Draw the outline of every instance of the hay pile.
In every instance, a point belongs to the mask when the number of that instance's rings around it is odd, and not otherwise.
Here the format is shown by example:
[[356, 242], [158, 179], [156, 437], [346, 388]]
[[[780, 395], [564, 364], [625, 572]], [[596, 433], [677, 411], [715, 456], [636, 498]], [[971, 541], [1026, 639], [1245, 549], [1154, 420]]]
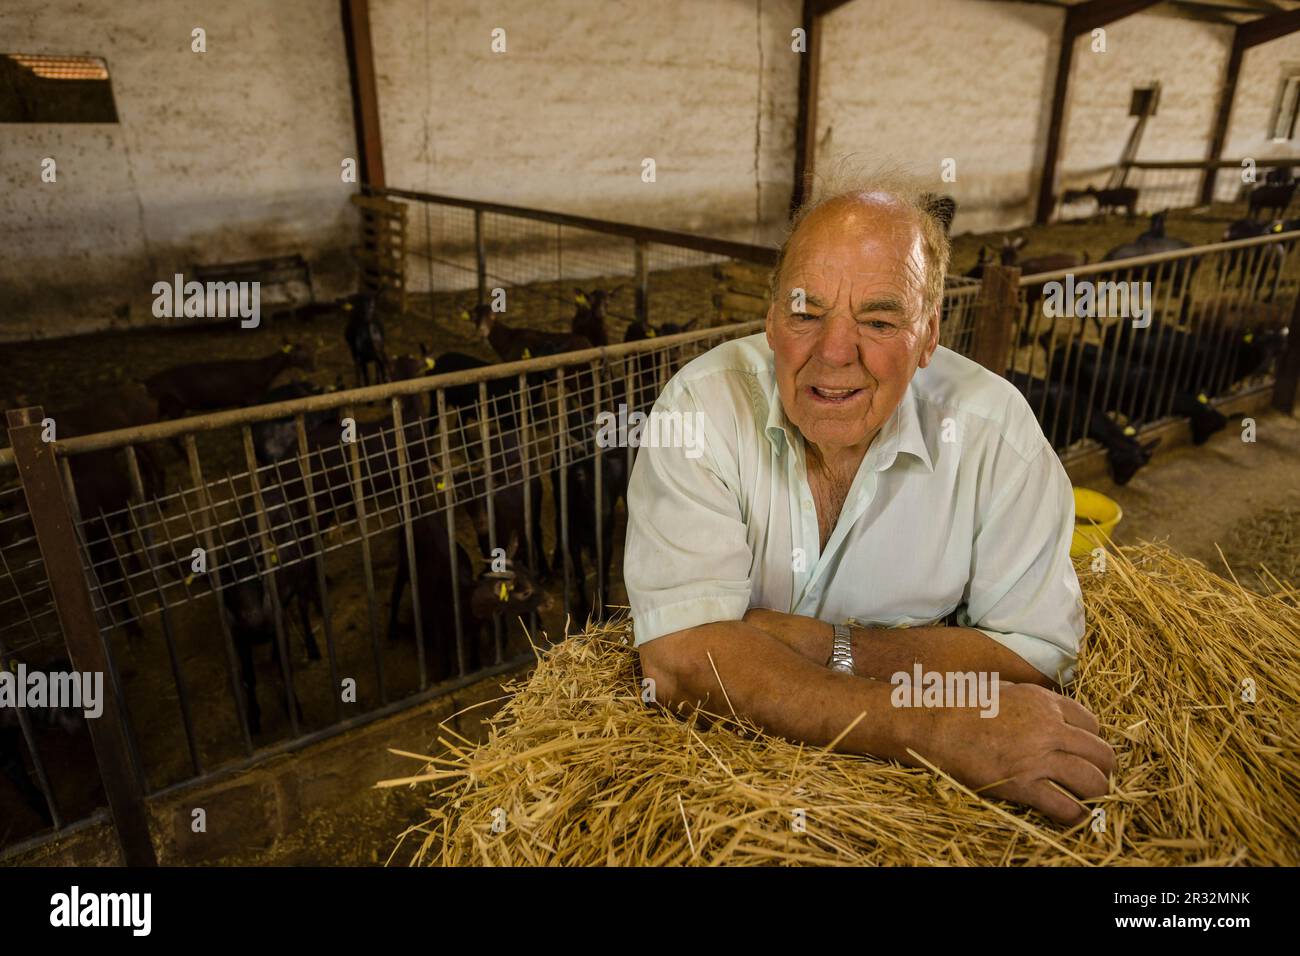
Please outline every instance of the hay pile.
[[[447, 758], [412, 757], [426, 762], [422, 774], [381, 784], [433, 787], [429, 820], [401, 836], [420, 844], [413, 861], [427, 865], [1037, 864], [1298, 864], [1300, 853], [1300, 608], [1292, 598], [1258, 596], [1159, 546], [1143, 545], [1112, 554], [1102, 575], [1080, 566], [1090, 624], [1072, 694], [1097, 714], [1119, 760], [1112, 793], [1096, 803], [1106, 811], [1104, 833], [1085, 822], [1067, 831], [1033, 811], [977, 796], [940, 772], [798, 746], [722, 719], [709, 727], [673, 718], [640, 702], [638, 677], [625, 623], [571, 638], [550, 649], [492, 722], [490, 738], [482, 745], [446, 738]], [[1255, 681], [1255, 703], [1241, 699], [1244, 678]], [[804, 832], [791, 826], [798, 809], [804, 813]]]

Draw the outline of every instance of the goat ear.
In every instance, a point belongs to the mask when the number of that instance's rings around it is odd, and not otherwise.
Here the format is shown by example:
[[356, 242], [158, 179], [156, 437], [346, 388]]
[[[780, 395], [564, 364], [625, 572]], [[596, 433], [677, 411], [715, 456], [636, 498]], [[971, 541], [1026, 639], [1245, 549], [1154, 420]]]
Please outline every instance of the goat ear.
[[1027, 241], [1026, 237], [1022, 235], [1022, 236], [1015, 237], [1011, 244], [1012, 248], [1019, 249], [1026, 245]]

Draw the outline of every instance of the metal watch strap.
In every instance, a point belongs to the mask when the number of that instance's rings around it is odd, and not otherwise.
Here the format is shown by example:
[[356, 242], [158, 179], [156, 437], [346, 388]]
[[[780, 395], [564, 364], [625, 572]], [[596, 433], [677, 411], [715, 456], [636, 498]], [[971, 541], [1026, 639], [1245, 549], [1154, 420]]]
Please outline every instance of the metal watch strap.
[[832, 668], [850, 674], [854, 673], [850, 627], [846, 624], [834, 624], [833, 629], [833, 641], [831, 655], [826, 665]]

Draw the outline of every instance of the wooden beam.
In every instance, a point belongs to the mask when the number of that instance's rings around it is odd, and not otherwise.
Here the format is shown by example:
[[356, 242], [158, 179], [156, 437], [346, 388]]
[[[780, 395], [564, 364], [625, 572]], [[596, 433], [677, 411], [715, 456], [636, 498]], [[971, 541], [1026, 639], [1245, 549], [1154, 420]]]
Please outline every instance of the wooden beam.
[[805, 34], [807, 48], [801, 56], [796, 124], [794, 178], [790, 209], [792, 214], [811, 192], [811, 181], [815, 168], [817, 109], [820, 52], [821, 18], [818, 0], [804, 0], [801, 21]]
[[359, 171], [362, 183], [378, 187], [386, 186], [382, 149], [382, 142], [368, 5], [368, 0], [341, 0], [344, 35], [351, 83], [355, 133], [359, 152]]
[[1090, 0], [1068, 8], [1065, 19], [1055, 79], [1043, 166], [1040, 180], [1035, 222], [1042, 225], [1049, 221], [1055, 203], [1055, 182], [1074, 45], [1076, 38], [1098, 27], [1133, 14], [1153, 5], [1160, 0]]
[[[1300, 30], [1300, 11], [1291, 11], [1261, 18], [1237, 27], [1218, 100], [1206, 160], [1213, 164], [1221, 159], [1234, 101], [1240, 68], [1245, 50]], [[1208, 166], [1203, 176], [1199, 201], [1203, 206], [1212, 202], [1217, 179], [1217, 167]]]

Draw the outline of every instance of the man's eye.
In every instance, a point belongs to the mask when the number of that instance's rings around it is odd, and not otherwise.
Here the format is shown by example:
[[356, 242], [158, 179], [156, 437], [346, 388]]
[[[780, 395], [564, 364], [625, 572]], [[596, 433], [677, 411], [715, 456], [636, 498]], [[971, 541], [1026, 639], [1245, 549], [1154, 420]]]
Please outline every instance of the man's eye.
[[896, 328], [895, 324], [886, 320], [870, 320], [867, 324], [873, 331], [891, 331]]

